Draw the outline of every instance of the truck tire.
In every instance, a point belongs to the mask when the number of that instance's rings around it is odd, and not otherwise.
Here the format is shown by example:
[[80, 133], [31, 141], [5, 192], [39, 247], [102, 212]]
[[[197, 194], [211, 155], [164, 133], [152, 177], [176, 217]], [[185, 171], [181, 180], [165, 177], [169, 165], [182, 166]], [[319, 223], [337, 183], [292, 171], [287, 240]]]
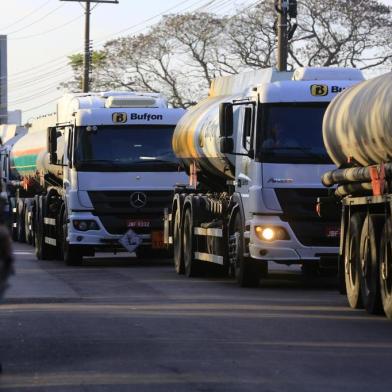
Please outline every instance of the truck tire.
[[392, 319], [392, 225], [391, 216], [386, 220], [382, 234], [380, 244], [380, 265], [379, 269], [380, 281], [380, 286], [382, 306], [386, 316], [390, 319]]
[[362, 213], [355, 213], [351, 216], [345, 239], [345, 279], [347, 298], [350, 308], [357, 309], [363, 308], [360, 285], [361, 279], [360, 254], [360, 242], [361, 232], [365, 215]]
[[175, 271], [179, 274], [184, 274], [185, 272], [183, 252], [182, 241], [183, 234], [181, 228], [181, 211], [178, 205], [174, 213], [173, 232], [173, 256]]
[[[236, 280], [240, 287], [258, 287], [263, 270], [265, 270], [265, 262], [254, 261], [244, 257], [244, 234], [243, 225], [240, 213], [238, 211], [234, 217], [232, 226], [231, 235], [235, 235], [237, 232], [239, 237], [238, 244], [236, 248], [235, 264], [233, 267]], [[268, 273], [264, 271], [265, 277]]]
[[195, 245], [195, 237], [193, 231], [194, 226], [193, 225], [192, 213], [191, 208], [186, 208], [184, 215], [183, 229], [182, 232], [183, 236], [182, 237], [183, 251], [184, 265], [185, 275], [188, 277], [192, 277], [199, 276], [201, 267], [200, 262], [194, 259]]
[[44, 218], [46, 211], [46, 198], [43, 196], [39, 196], [36, 198], [36, 202], [35, 227], [35, 250], [36, 256], [38, 260], [48, 260], [53, 259], [54, 255], [53, 249], [50, 245], [45, 242], [45, 231]]
[[32, 208], [32, 203], [30, 199], [25, 199], [24, 221], [25, 227], [25, 241], [26, 243], [31, 245], [33, 243], [32, 240], [32, 235], [33, 231], [31, 228], [32, 224], [31, 220]]
[[10, 226], [12, 238], [13, 241], [17, 241], [17, 215], [16, 203], [16, 199], [15, 197], [11, 197], [10, 200]]
[[67, 216], [65, 211], [64, 213], [62, 223], [62, 228], [61, 232], [62, 236], [61, 247], [61, 252], [64, 263], [69, 266], [82, 266], [83, 256], [82, 249], [75, 245], [70, 245], [67, 240], [68, 234], [68, 229]]
[[366, 311], [371, 314], [378, 314], [382, 313], [382, 307], [380, 291], [379, 268], [379, 246], [381, 234], [384, 224], [384, 215], [380, 214], [369, 214], [364, 221], [361, 234], [360, 245], [361, 279], [360, 287], [361, 289], [361, 300]]
[[17, 241], [23, 243], [25, 242], [25, 211], [24, 200], [20, 198], [17, 202], [17, 207], [16, 205], [17, 211]]

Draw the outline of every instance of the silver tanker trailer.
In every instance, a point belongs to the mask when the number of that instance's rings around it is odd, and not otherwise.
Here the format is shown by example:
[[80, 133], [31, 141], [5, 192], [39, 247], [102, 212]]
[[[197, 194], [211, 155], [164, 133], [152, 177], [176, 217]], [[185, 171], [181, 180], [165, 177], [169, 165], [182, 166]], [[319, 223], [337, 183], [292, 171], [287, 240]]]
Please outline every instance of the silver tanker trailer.
[[322, 143], [322, 118], [329, 103], [338, 93], [364, 79], [359, 70], [336, 68], [301, 68], [292, 73], [266, 69], [213, 80], [208, 97], [189, 110], [176, 127], [173, 138], [173, 149], [190, 177], [190, 185], [176, 188], [171, 210], [165, 217], [165, 242], [173, 244], [175, 270], [193, 277], [210, 264], [220, 265], [224, 271], [235, 276], [241, 286], [254, 286], [259, 284], [260, 277], [267, 273], [268, 261], [286, 264], [301, 264], [305, 272], [315, 272], [319, 266], [337, 266], [338, 231], [336, 222], [318, 218], [315, 210], [317, 198], [323, 192], [319, 179], [322, 173], [333, 167]]
[[320, 199], [320, 214], [327, 217], [330, 211], [336, 209], [336, 200], [342, 204], [342, 215], [340, 235], [340, 252], [339, 272], [342, 293], [346, 292], [349, 304], [353, 308], [364, 308], [370, 313], [379, 313], [384, 311], [388, 318], [392, 319], [392, 144], [392, 72], [357, 85], [337, 96], [332, 102], [326, 112], [323, 124], [323, 136], [327, 152], [338, 168], [325, 173], [322, 178], [323, 185], [335, 188], [335, 199]]

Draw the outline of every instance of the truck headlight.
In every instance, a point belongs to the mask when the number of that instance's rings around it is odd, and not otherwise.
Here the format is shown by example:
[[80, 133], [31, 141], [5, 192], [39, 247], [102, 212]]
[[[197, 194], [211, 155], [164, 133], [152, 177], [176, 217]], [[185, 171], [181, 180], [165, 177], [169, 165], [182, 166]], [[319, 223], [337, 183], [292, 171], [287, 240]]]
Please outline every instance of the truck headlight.
[[290, 239], [290, 238], [287, 232], [283, 227], [275, 226], [255, 226], [255, 232], [258, 238], [263, 241], [268, 241], [270, 242], [278, 240], [286, 240]]
[[99, 227], [95, 220], [74, 220], [73, 223], [73, 225], [75, 229], [80, 231], [95, 230], [99, 230]]

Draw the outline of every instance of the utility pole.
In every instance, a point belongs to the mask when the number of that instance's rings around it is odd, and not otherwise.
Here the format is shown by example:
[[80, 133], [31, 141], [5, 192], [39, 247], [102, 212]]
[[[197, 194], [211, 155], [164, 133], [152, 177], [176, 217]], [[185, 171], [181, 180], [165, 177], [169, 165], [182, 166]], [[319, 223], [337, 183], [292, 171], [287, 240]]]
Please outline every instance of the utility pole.
[[83, 84], [82, 89], [84, 93], [89, 92], [90, 88], [90, 71], [91, 61], [90, 36], [90, 23], [91, 7], [91, 3], [101, 3], [118, 4], [118, 0], [59, 0], [62, 1], [76, 1], [80, 3], [85, 3], [85, 29], [84, 46], [83, 69]]
[[0, 35], [0, 124], [8, 124], [8, 96], [7, 87], [8, 83], [7, 66], [7, 35]]
[[292, 37], [297, 27], [297, 23], [291, 24], [291, 19], [297, 18], [297, 0], [275, 0], [275, 8], [278, 14], [276, 23], [277, 37], [277, 69], [282, 72], [287, 71], [288, 47], [289, 41]]

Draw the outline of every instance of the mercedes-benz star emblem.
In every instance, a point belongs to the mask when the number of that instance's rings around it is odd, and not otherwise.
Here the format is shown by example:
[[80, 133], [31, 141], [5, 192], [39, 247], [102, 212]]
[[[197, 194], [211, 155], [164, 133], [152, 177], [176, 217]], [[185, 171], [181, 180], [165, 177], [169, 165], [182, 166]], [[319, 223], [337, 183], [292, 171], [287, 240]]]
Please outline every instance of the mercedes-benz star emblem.
[[132, 207], [137, 208], [141, 208], [145, 206], [147, 202], [147, 197], [145, 193], [141, 192], [135, 192], [131, 194], [130, 199], [130, 203]]

